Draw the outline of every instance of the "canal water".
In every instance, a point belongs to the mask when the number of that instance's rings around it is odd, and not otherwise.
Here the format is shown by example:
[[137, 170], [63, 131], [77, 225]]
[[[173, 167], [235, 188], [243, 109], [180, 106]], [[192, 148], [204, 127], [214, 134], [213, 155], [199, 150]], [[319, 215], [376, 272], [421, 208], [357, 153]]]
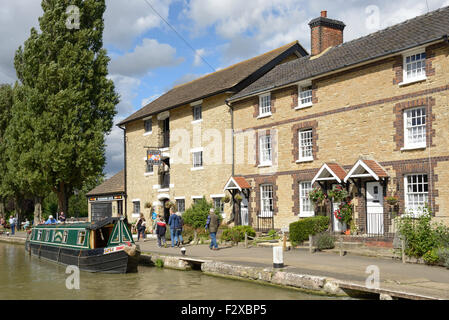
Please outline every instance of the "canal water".
[[179, 271], [139, 266], [139, 273], [114, 275], [104, 274], [96, 274], [85, 272], [80, 272], [80, 290], [70, 290], [66, 288], [66, 279], [71, 275], [66, 273], [66, 267], [30, 256], [26, 253], [23, 246], [0, 243], [0, 299], [11, 299], [20, 300], [24, 299], [47, 300], [106, 299], [110, 300], [119, 299], [153, 299], [176, 300], [180, 299], [193, 300], [227, 300], [274, 300], [278, 299], [289, 300], [336, 299], [334, 298], [311, 295], [295, 290], [274, 287], [243, 281], [225, 279], [205, 275], [198, 271]]

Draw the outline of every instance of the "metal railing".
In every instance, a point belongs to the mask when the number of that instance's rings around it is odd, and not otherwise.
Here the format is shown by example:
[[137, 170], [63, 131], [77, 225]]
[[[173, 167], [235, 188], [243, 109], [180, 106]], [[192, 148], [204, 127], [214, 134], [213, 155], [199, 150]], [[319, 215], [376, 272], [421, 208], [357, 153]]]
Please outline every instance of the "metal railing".
[[271, 213], [267, 212], [258, 212], [257, 217], [257, 224], [256, 231], [263, 232], [267, 232], [273, 229], [274, 229], [274, 216], [272, 212]]
[[380, 237], [393, 238], [395, 233], [393, 229], [392, 221], [389, 214], [385, 214], [383, 211], [378, 213], [367, 213], [366, 218], [366, 228], [365, 233], [367, 237]]

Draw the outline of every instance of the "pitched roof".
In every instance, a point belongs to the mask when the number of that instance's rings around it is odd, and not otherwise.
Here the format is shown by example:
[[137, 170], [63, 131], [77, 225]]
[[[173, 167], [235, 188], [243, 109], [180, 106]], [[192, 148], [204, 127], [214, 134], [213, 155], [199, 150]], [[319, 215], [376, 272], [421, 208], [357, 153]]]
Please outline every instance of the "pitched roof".
[[103, 183], [87, 193], [86, 196], [104, 195], [111, 194], [120, 194], [124, 193], [125, 189], [124, 176], [124, 170], [123, 170], [118, 173], [109, 179], [103, 182]]
[[327, 180], [335, 180], [339, 183], [343, 181], [347, 174], [345, 170], [342, 166], [337, 163], [324, 163], [320, 169], [312, 180], [312, 185], [313, 183], [314, 185], [315, 181]]
[[233, 176], [235, 177], [230, 177], [230, 178], [226, 184], [224, 190], [237, 189], [241, 190], [246, 189], [251, 189], [251, 186], [245, 178], [240, 176]]
[[[280, 62], [288, 56], [295, 52], [299, 52], [303, 56], [308, 54], [297, 41], [296, 41], [276, 49], [245, 61], [236, 64], [187, 83], [177, 86], [122, 121], [119, 125], [125, 124], [131, 121], [140, 119], [155, 113], [161, 112], [166, 110], [202, 99], [212, 95], [228, 91], [241, 84], [245, 83], [246, 85], [255, 80], [274, 67], [275, 64]], [[256, 72], [261, 72], [259, 75], [255, 75]]]
[[345, 182], [352, 178], [360, 178], [371, 177], [377, 180], [380, 178], [385, 178], [389, 176], [385, 169], [375, 160], [361, 159], [356, 162], [347, 175], [344, 179]]
[[322, 75], [327, 73], [399, 52], [448, 37], [449, 29], [449, 7], [445, 7], [421, 16], [416, 17], [385, 29], [331, 48], [319, 55], [314, 57], [308, 56], [279, 65], [250, 85], [230, 98], [229, 101], [234, 101], [258, 93]]
[[382, 177], [382, 178], [390, 176], [388, 174], [377, 161], [373, 160], [362, 160], [378, 177]]

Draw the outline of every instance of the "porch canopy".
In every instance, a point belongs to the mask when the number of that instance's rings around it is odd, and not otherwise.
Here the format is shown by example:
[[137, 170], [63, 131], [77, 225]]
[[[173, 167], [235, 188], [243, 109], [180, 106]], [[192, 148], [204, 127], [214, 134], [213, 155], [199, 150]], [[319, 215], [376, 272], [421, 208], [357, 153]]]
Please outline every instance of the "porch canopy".
[[357, 178], [369, 178], [373, 179], [377, 181], [384, 180], [390, 176], [388, 174], [377, 161], [373, 160], [369, 160], [359, 159], [349, 172], [344, 179], [344, 182], [346, 182], [350, 179]]
[[319, 182], [331, 182], [335, 181], [339, 183], [342, 183], [347, 174], [343, 167], [336, 163], [324, 163], [323, 165], [315, 176], [312, 180], [311, 182], [312, 186], [315, 182], [321, 183]]
[[224, 191], [229, 190], [227, 191], [235, 190], [242, 191], [245, 189], [251, 189], [251, 185], [249, 184], [245, 178], [241, 177], [230, 177], [224, 188]]

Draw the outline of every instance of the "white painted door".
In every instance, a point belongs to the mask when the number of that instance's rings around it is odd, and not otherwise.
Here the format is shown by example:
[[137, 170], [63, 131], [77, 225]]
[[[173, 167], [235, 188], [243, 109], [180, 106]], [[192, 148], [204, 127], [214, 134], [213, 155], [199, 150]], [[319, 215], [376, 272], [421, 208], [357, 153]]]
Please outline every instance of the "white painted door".
[[379, 182], [368, 182], [366, 185], [366, 192], [367, 214], [367, 233], [369, 234], [380, 235], [384, 233], [384, 219], [383, 196], [383, 188]]
[[248, 200], [246, 196], [242, 193], [241, 196], [242, 196], [241, 209], [241, 224], [245, 226], [249, 225], [249, 215], [248, 204]]
[[342, 222], [336, 218], [334, 212], [339, 208], [340, 204], [339, 202], [337, 203], [332, 202], [332, 212], [333, 222], [334, 232], [341, 232], [346, 230], [346, 228], [345, 223]]

